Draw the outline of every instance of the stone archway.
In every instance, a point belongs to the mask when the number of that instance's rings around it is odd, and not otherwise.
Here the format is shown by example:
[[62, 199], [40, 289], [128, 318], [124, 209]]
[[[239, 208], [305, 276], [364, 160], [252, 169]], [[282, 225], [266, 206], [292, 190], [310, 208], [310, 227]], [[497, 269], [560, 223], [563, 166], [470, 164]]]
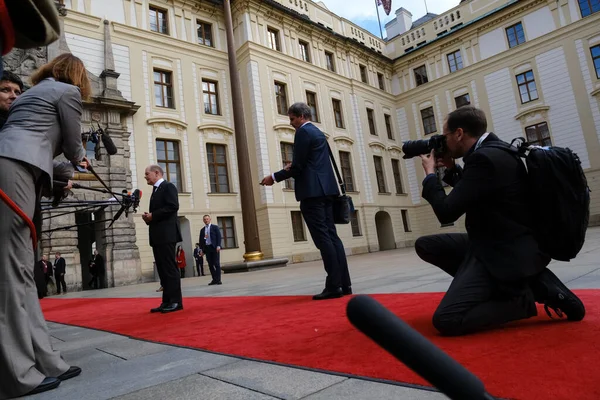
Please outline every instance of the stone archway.
[[379, 246], [379, 251], [391, 250], [396, 248], [396, 246], [392, 222], [390, 215], [384, 211], [378, 211], [375, 216], [375, 221], [376, 227]]

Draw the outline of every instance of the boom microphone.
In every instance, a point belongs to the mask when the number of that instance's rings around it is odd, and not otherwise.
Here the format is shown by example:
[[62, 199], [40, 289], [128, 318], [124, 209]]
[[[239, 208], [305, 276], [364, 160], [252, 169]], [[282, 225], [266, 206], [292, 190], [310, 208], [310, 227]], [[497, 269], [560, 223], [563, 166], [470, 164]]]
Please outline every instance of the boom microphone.
[[108, 134], [104, 131], [102, 131], [101, 138], [101, 140], [106, 150], [109, 155], [113, 155], [117, 154], [117, 148], [116, 146]]
[[132, 206], [135, 213], [135, 211], [139, 205], [142, 195], [142, 191], [138, 189], [135, 189], [131, 197], [132, 197]]
[[478, 378], [456, 361], [374, 299], [364, 295], [360, 295], [351, 299], [347, 306], [347, 316], [351, 323], [358, 329], [395, 357], [432, 384], [451, 399], [488, 400], [495, 400], [492, 396], [487, 393], [483, 384]]

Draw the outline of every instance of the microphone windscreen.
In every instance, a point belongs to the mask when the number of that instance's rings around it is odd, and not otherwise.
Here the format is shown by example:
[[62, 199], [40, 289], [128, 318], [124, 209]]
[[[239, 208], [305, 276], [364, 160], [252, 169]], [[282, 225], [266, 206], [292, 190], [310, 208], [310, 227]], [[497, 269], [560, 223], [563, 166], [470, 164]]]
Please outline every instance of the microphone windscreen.
[[133, 193], [132, 197], [139, 199], [141, 199], [142, 193], [139, 189], [135, 189]]
[[113, 155], [117, 154], [117, 148], [116, 146], [110, 137], [105, 131], [101, 135], [101, 139], [104, 146], [106, 150], [109, 155]]
[[351, 299], [347, 306], [347, 316], [352, 324], [376, 343], [432, 384], [445, 394], [452, 399], [470, 399], [475, 400], [492, 398], [486, 392], [483, 384], [477, 377], [382, 305], [373, 298], [362, 294]]

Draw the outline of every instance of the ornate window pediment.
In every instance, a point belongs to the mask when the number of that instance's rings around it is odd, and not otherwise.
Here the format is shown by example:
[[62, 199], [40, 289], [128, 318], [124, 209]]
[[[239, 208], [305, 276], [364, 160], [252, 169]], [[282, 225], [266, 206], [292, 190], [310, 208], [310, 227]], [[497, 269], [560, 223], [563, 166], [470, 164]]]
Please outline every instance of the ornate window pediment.
[[374, 153], [381, 153], [386, 150], [387, 150], [386, 146], [382, 143], [378, 141], [371, 141], [369, 144], [369, 148], [370, 146]]
[[523, 123], [527, 123], [537, 119], [543, 120], [547, 119], [547, 115], [550, 108], [549, 106], [539, 105], [540, 106], [535, 106], [524, 110], [517, 114], [515, 117], [516, 120], [520, 120]]

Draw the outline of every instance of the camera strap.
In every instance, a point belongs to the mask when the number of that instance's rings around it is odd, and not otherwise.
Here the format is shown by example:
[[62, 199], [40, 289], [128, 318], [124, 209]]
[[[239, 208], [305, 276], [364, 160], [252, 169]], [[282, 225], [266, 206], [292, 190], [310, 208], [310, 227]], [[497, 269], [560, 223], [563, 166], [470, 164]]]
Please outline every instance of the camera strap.
[[334, 157], [331, 149], [328, 142], [326, 140], [326, 143], [328, 147], [330, 158], [334, 168], [334, 170], [336, 174], [341, 191], [341, 195], [344, 196], [346, 193], [345, 188], [345, 184], [338, 169], [337, 164]]
[[0, 188], [0, 197], [8, 207], [12, 209], [15, 213], [23, 219], [30, 229], [33, 246], [34, 252], [37, 248], [37, 238], [36, 229], [34, 223], [16, 203]]

